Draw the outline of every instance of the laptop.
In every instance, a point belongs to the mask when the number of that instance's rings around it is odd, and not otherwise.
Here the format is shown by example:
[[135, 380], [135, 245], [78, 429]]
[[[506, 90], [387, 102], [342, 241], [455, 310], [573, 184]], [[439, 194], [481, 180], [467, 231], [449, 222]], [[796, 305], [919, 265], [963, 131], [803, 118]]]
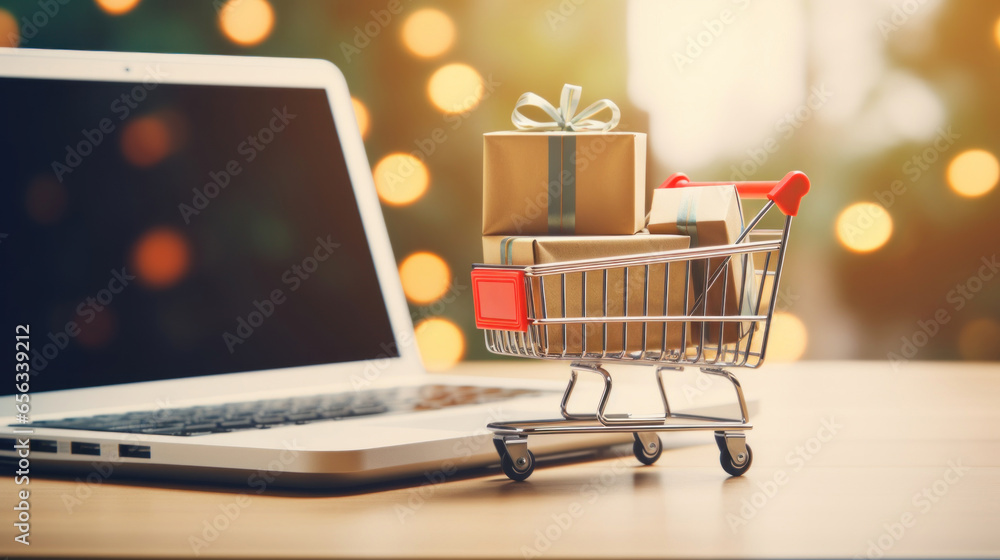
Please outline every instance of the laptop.
[[[265, 487], [339, 487], [411, 476], [439, 481], [461, 470], [499, 464], [487, 422], [553, 416], [558, 410], [561, 383], [428, 374], [421, 365], [411, 320], [345, 80], [336, 66], [322, 60], [0, 49], [0, 173], [0, 278], [3, 326], [15, 364], [0, 393], [0, 456], [8, 462], [29, 461], [32, 475], [42, 468], [85, 476], [196, 480]], [[532, 449], [538, 456], [631, 441], [622, 435], [573, 436], [532, 440]]]

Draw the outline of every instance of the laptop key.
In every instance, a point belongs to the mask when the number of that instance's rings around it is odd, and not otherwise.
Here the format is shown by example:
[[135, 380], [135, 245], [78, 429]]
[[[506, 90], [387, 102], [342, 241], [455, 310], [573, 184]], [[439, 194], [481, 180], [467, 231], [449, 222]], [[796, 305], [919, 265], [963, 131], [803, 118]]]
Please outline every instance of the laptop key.
[[319, 412], [320, 418], [325, 419], [336, 419], [343, 418], [351, 416], [351, 408], [334, 408], [332, 409], [324, 410]]
[[303, 413], [292, 413], [287, 415], [287, 420], [292, 422], [299, 423], [305, 423], [319, 418], [319, 414], [314, 412], [307, 412]]
[[253, 421], [257, 424], [266, 425], [272, 425], [286, 423], [287, 421], [284, 415], [269, 415], [267, 416], [263, 416], [255, 417]]
[[357, 406], [351, 408], [351, 415], [356, 416], [369, 415], [383, 413], [388, 411], [388, 407], [384, 405], [371, 405], [367, 406]]
[[154, 427], [141, 430], [141, 433], [156, 435], [183, 435], [184, 424], [177, 424], [175, 425]]
[[246, 419], [226, 420], [219, 423], [220, 427], [230, 430], [250, 428], [254, 426], [254, 421], [250, 418], [244, 418]]
[[184, 431], [189, 433], [206, 432], [212, 432], [219, 431], [220, 429], [217, 423], [199, 423], [195, 424], [188, 424], [184, 426]]

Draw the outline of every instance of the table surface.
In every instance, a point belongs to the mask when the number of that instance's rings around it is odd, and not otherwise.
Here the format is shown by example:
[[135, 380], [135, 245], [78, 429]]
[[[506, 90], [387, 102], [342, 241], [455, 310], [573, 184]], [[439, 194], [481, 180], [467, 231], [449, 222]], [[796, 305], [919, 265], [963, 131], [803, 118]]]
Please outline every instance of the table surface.
[[[708, 432], [703, 444], [667, 449], [655, 465], [641, 468], [628, 450], [607, 452], [602, 458], [538, 467], [527, 482], [515, 483], [493, 470], [432, 485], [387, 485], [363, 492], [313, 495], [246, 494], [232, 489], [164, 484], [152, 487], [108, 482], [90, 485], [72, 480], [31, 477], [31, 546], [16, 544], [11, 521], [0, 522], [0, 554], [35, 555], [256, 557], [396, 557], [861, 557], [898, 556], [997, 557], [1000, 553], [1000, 365], [918, 361], [895, 368], [880, 362], [806, 362], [774, 365], [738, 374], [748, 394], [761, 402], [748, 437], [754, 452], [753, 468], [741, 478], [727, 478], [719, 465], [719, 454]], [[454, 373], [565, 378], [566, 364], [515, 361], [463, 364]], [[10, 519], [16, 486], [7, 477], [0, 483], [5, 519]], [[238, 513], [219, 531], [205, 529], [226, 510]]]

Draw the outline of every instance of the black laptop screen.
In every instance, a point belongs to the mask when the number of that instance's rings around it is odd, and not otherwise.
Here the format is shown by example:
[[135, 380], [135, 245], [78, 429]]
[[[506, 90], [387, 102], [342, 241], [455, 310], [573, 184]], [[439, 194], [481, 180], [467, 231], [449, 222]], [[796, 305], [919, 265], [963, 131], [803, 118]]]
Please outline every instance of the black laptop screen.
[[[0, 292], [3, 326], [13, 356], [15, 336], [30, 328], [31, 392], [398, 356], [396, 346], [325, 90], [161, 84], [154, 69], [143, 84], [0, 78]], [[14, 393], [13, 380], [0, 388], [0, 394]]]

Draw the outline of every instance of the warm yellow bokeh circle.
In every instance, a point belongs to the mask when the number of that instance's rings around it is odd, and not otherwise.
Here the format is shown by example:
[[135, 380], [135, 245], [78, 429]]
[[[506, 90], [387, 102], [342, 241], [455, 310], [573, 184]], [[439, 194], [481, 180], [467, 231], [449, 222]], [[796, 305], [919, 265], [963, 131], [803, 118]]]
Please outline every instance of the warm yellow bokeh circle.
[[993, 189], [1000, 178], [1000, 164], [995, 156], [986, 150], [974, 149], [963, 152], [955, 157], [949, 164], [947, 171], [947, 178], [949, 186], [958, 194], [965, 197], [976, 197], [984, 195]]
[[796, 316], [790, 313], [776, 311], [772, 318], [769, 334], [766, 358], [771, 362], [789, 362], [799, 360], [804, 355], [808, 345], [808, 332], [803, 322]]
[[112, 15], [121, 15], [130, 11], [138, 4], [140, 0], [96, 0], [97, 5], [106, 12]]
[[235, 43], [244, 46], [252, 46], [260, 43], [270, 35], [274, 24], [274, 11], [268, 0], [229, 0], [221, 9], [219, 13], [219, 24], [225, 36]]
[[836, 231], [839, 242], [848, 250], [861, 253], [867, 253], [878, 249], [885, 245], [891, 237], [893, 229], [892, 219], [884, 208], [876, 203], [868, 202], [859, 202], [849, 206], [841, 212], [836, 221]]
[[441, 257], [433, 253], [422, 251], [411, 254], [403, 260], [399, 267], [399, 272], [405, 294], [411, 302], [419, 304], [428, 304], [438, 300], [446, 293], [452, 280], [450, 268]]
[[465, 338], [461, 330], [452, 322], [446, 319], [437, 317], [425, 320], [415, 327], [415, 333], [418, 347], [426, 369], [430, 371], [442, 371], [450, 369], [462, 359], [465, 351]]
[[482, 77], [475, 69], [468, 65], [460, 63], [454, 63], [442, 67], [433, 74], [428, 83], [427, 92], [432, 103], [440, 110], [446, 113], [463, 113], [477, 106], [484, 94], [484, 86]]
[[352, 104], [359, 130], [363, 139], [367, 137], [370, 125], [370, 117], [367, 108], [361, 101], [356, 98], [352, 97]]
[[440, 10], [430, 8], [419, 10], [410, 16], [404, 24], [402, 32], [403, 43], [414, 55], [425, 58], [429, 58], [441, 55], [451, 47], [455, 38], [455, 25], [451, 18]]
[[399, 153], [392, 153], [382, 158], [374, 167], [373, 172], [377, 192], [383, 202], [393, 205], [405, 205], [413, 203], [425, 193], [429, 185], [429, 172], [425, 164], [411, 154]]

